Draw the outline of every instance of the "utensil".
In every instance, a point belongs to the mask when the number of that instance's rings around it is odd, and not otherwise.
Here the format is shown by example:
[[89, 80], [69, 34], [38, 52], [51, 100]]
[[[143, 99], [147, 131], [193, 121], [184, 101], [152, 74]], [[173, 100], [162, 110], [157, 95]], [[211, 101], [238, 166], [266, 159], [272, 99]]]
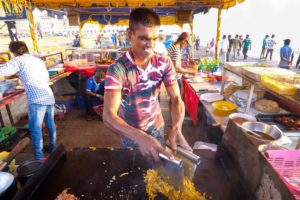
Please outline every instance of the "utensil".
[[261, 139], [263, 139], [262, 136], [244, 127], [242, 128], [248, 133], [255, 136], [256, 137], [257, 137]]
[[219, 93], [213, 92], [215, 93], [206, 93], [201, 95], [200, 98], [202, 100], [210, 103], [215, 101], [219, 101], [224, 99], [224, 96]]
[[[283, 133], [276, 127], [271, 126], [267, 124], [260, 122], [244, 122], [242, 125], [242, 129], [246, 131], [247, 135], [246, 133], [247, 136], [254, 144], [259, 145], [265, 143], [273, 143], [278, 141], [283, 138]], [[255, 132], [262, 133], [263, 133], [273, 138], [272, 140], [265, 138], [261, 135], [261, 137], [256, 136], [257, 133]]]
[[214, 114], [218, 115], [219, 116], [227, 116], [234, 112], [237, 108], [237, 105], [229, 101], [217, 101], [212, 104], [214, 111], [213, 109]]
[[183, 188], [183, 180], [184, 176], [187, 176], [191, 181], [193, 178], [197, 167], [201, 162], [201, 158], [195, 154], [180, 147], [177, 147], [176, 153], [175, 151], [174, 153], [175, 159], [170, 159], [165, 155], [160, 153], [159, 156], [161, 160], [157, 163], [156, 162], [154, 167], [158, 172], [159, 174], [164, 180], [177, 189], [182, 190]]
[[15, 145], [15, 146], [7, 157], [0, 162], [0, 171], [2, 171], [20, 151], [21, 151], [29, 144], [30, 140], [28, 137], [26, 137], [24, 138], [17, 143], [19, 144]]
[[229, 118], [233, 120], [237, 118], [242, 118], [250, 122], [255, 122], [257, 121], [255, 117], [248, 114], [242, 113], [233, 113], [229, 115]]
[[193, 179], [197, 166], [200, 165], [201, 161], [201, 158], [197, 155], [180, 147], [177, 147], [177, 150], [175, 156], [183, 160], [184, 175], [187, 177], [191, 180]]
[[161, 153], [159, 153], [159, 155], [160, 161], [155, 163], [154, 164], [154, 168], [159, 174], [162, 178], [164, 180], [168, 183], [173, 186], [177, 189], [182, 190], [183, 186], [184, 170], [183, 165], [183, 161], [175, 158], [176, 159], [170, 159], [165, 155]]
[[0, 172], [0, 195], [1, 195], [10, 187], [14, 180], [14, 176], [11, 174], [7, 172]]

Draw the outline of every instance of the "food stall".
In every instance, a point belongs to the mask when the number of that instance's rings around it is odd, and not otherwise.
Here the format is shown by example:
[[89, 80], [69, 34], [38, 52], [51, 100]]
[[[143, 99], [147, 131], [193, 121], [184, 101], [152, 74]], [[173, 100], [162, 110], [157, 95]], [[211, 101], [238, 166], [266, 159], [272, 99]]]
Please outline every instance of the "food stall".
[[66, 72], [77, 72], [84, 76], [86, 78], [87, 78], [91, 76], [95, 73], [96, 69], [101, 69], [105, 71], [106, 71], [111, 64], [117, 59], [123, 55], [126, 51], [122, 50], [114, 49], [93, 49], [77, 48], [79, 49], [74, 49], [68, 50], [67, 59], [64, 63], [64, 68]]
[[273, 196], [279, 195], [278, 189], [280, 184], [274, 184], [274, 180], [280, 180], [289, 190], [294, 196], [293, 198], [299, 199], [299, 174], [300, 169], [296, 163], [299, 158], [299, 141], [300, 135], [298, 123], [299, 123], [299, 108], [298, 85], [300, 80], [300, 76], [293, 71], [270, 66], [266, 63], [248, 62], [244, 63], [230, 62], [225, 64], [224, 70], [222, 74], [222, 81], [213, 81], [209, 83], [206, 81], [197, 82], [190, 78], [189, 85], [197, 96], [200, 106], [203, 110], [201, 118], [201, 132], [204, 133], [205, 122], [210, 121], [211, 126], [218, 127], [223, 134], [221, 141], [221, 146], [225, 148], [240, 167], [244, 178], [249, 181], [248, 186], [253, 193], [256, 193], [257, 198], [267, 199], [271, 197], [266, 194], [266, 184], [273, 189]]
[[[297, 132], [293, 132], [291, 137], [286, 134], [289, 139], [296, 138], [292, 143], [282, 143], [285, 149], [280, 149], [277, 153], [271, 152], [280, 145], [258, 145], [257, 141], [263, 142], [254, 137], [258, 130], [247, 131], [236, 118], [247, 118], [246, 121], [251, 121], [250, 117], [228, 117], [232, 113], [236, 112], [253, 116], [257, 115], [257, 119], [263, 121], [263, 117], [259, 118], [257, 114], [264, 112], [274, 113], [277, 111], [284, 116], [289, 112], [295, 112], [299, 108], [295, 83], [273, 76], [265, 78], [257, 70], [245, 69], [245, 63], [240, 65], [241, 71], [235, 73], [243, 79], [236, 82], [243, 84], [236, 88], [248, 91], [235, 94], [235, 87], [227, 89], [225, 82], [228, 81], [226, 71], [230, 71], [229, 62], [222, 77], [223, 83], [217, 80], [201, 81], [195, 79], [185, 82], [195, 94], [203, 107], [208, 115], [201, 120], [208, 116], [214, 119], [214, 126], [219, 126], [224, 134], [221, 146], [217, 153], [208, 151], [195, 151], [202, 159], [202, 164], [197, 170], [193, 182], [198, 191], [208, 194], [207, 198], [220, 199], [271, 199], [275, 197], [279, 199], [292, 199], [297, 198], [297, 187], [298, 181], [292, 178], [297, 177], [297, 169], [298, 152], [293, 150], [297, 148], [298, 139]], [[109, 199], [122, 197], [143, 199], [147, 198], [145, 185], [143, 181], [143, 175], [147, 169], [152, 168], [152, 163], [148, 163], [137, 151], [130, 149], [75, 149], [71, 151], [65, 151], [61, 145], [49, 158], [45, 165], [30, 179], [16, 195], [15, 199], [21, 198], [38, 199], [42, 197], [46, 199], [53, 199], [66, 188], [71, 187], [71, 192], [81, 198], [91, 198]], [[85, 65], [88, 61], [96, 63], [100, 54], [108, 52], [84, 50], [80, 52], [73, 50], [74, 54], [78, 53], [80, 59], [84, 59], [83, 63], [77, 63], [77, 67], [81, 64]], [[283, 123], [284, 119], [274, 119], [279, 122], [280, 133], [288, 133], [284, 128], [298, 128], [297, 124]], [[279, 171], [280, 164], [273, 161], [279, 158], [284, 159], [283, 163], [291, 163], [292, 171], [287, 166], [281, 168], [289, 173]], [[270, 101], [254, 104], [260, 98], [259, 91], [263, 92], [263, 97]], [[87, 7], [92, 5], [88, 3], [78, 3], [78, 6]], [[59, 3], [50, 2], [48, 6], [55, 8]], [[208, 94], [213, 91], [214, 95], [204, 98], [203, 94]], [[293, 80], [298, 77], [287, 72], [284, 76], [291, 75]], [[226, 102], [219, 102], [221, 96], [225, 97]], [[225, 92], [218, 95], [214, 94], [221, 89]], [[285, 73], [274, 70], [275, 75]], [[284, 82], [283, 89], [276, 87]], [[225, 8], [220, 2], [216, 7]], [[35, 5], [39, 6], [39, 1], [32, 1]], [[262, 67], [255, 63], [252, 67]], [[288, 154], [292, 154], [292, 158], [288, 160]], [[293, 121], [297, 120], [297, 116], [293, 116]], [[99, 66], [105, 63], [101, 60]], [[158, 200], [165, 197], [158, 196]], [[63, 6], [69, 5], [67, 1]], [[245, 86], [242, 81], [246, 81]], [[91, 56], [87, 56], [89, 52]], [[284, 136], [280, 135], [280, 139]]]

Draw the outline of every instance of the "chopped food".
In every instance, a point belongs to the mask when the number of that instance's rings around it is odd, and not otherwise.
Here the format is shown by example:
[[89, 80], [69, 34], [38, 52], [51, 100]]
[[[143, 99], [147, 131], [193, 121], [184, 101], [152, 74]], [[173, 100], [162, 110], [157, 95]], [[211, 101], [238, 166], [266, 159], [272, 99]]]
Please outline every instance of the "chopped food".
[[144, 175], [144, 180], [147, 185], [146, 186], [146, 190], [150, 200], [154, 200], [158, 192], [162, 194], [168, 198], [170, 200], [176, 200], [180, 199], [189, 200], [205, 200], [205, 196], [196, 190], [192, 182], [186, 177], [184, 177], [183, 190], [183, 191], [176, 190], [175, 188], [164, 181], [163, 181], [161, 177], [159, 177], [157, 171], [153, 170], [147, 170], [145, 177]]
[[282, 75], [278, 75], [280, 74], [275, 75], [271, 74], [273, 75], [268, 75], [268, 77], [278, 82], [285, 84], [300, 84], [300, 76], [298, 74]]
[[292, 130], [300, 130], [300, 121], [299, 117], [298, 119], [295, 119], [291, 117], [285, 116], [280, 116], [282, 117], [277, 117], [276, 116], [275, 121], [280, 123], [287, 127], [287, 129]]
[[77, 200], [80, 199], [75, 196], [75, 195], [68, 193], [68, 190], [71, 188], [67, 188], [63, 190], [61, 194], [59, 194], [55, 200]]
[[130, 174], [127, 172], [123, 173], [118, 177], [120, 177]]
[[92, 146], [90, 147], [89, 148], [89, 149], [95, 151], [96, 149], [97, 148]]

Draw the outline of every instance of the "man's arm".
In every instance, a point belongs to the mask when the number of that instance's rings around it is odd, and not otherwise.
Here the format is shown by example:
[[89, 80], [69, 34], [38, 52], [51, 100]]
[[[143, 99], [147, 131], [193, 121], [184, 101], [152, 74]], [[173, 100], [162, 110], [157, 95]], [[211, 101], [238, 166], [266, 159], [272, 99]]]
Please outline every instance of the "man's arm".
[[178, 145], [190, 151], [192, 151], [192, 149], [187, 142], [184, 137], [182, 133], [182, 124], [184, 119], [185, 113], [185, 109], [184, 104], [181, 98], [179, 88], [177, 84], [173, 84], [171, 85], [166, 87], [167, 92], [170, 97], [171, 103], [171, 108], [172, 128], [171, 132], [169, 135], [168, 142], [169, 142], [172, 149], [175, 150], [177, 149], [177, 145]]
[[92, 92], [90, 90], [86, 90], [86, 92], [88, 95], [96, 97], [103, 101], [104, 99], [103, 95]]
[[15, 60], [17, 59], [13, 59], [3, 64], [0, 64], [0, 76], [5, 77], [10, 76], [16, 74], [19, 70], [19, 65], [20, 63]]
[[139, 149], [143, 156], [149, 159], [152, 159], [158, 161], [159, 159], [158, 154], [163, 153], [170, 157], [173, 157], [171, 153], [167, 152], [156, 139], [151, 136], [147, 135], [144, 131], [137, 129], [127, 124], [124, 120], [119, 117], [117, 113], [121, 102], [121, 91], [110, 91], [106, 90], [104, 96], [104, 105], [103, 120], [106, 126], [113, 130], [114, 132], [131, 140], [139, 146]]

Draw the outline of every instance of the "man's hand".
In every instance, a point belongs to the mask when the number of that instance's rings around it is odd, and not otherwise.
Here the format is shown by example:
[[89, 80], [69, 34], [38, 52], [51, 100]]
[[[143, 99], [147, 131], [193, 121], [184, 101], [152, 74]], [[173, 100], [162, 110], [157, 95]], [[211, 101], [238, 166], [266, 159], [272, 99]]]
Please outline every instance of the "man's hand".
[[102, 95], [98, 94], [96, 94], [96, 98], [97, 97], [102, 101], [104, 101], [104, 97]]
[[162, 153], [169, 157], [171, 159], [175, 158], [174, 157], [171, 152], [167, 150], [154, 138], [153, 137], [146, 134], [144, 134], [136, 141], [139, 147], [139, 149], [142, 155], [146, 157], [148, 159], [156, 161], [156, 162], [159, 161], [159, 153]]
[[176, 151], [178, 145], [185, 149], [189, 151], [192, 151], [192, 149], [187, 142], [184, 137], [181, 131], [177, 128], [175, 128], [173, 127], [170, 134], [169, 133], [169, 138], [167, 142], [168, 146], [169, 144], [172, 150]]

